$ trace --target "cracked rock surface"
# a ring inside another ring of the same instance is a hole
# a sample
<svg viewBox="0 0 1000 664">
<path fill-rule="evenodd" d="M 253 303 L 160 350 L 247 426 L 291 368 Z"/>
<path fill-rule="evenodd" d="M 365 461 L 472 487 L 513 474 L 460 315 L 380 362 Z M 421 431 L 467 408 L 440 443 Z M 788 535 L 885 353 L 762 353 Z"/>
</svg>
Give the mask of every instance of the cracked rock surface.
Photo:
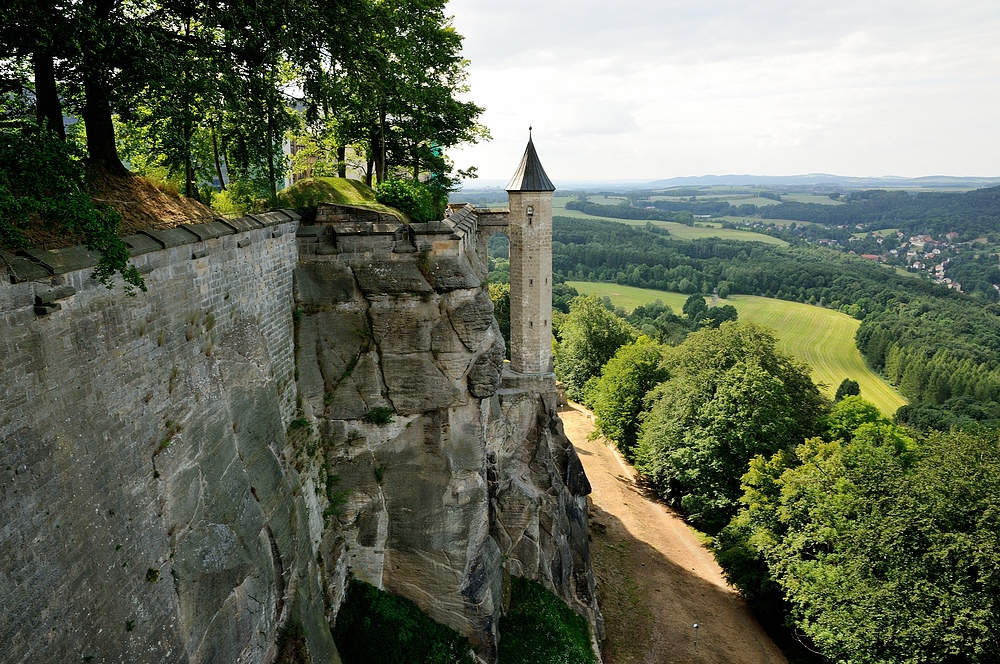
<svg viewBox="0 0 1000 664">
<path fill-rule="evenodd" d="M 556 414 L 554 379 L 505 390 L 502 379 L 505 345 L 493 315 L 492 303 L 476 276 L 475 257 L 455 256 L 379 262 L 358 255 L 300 263 L 297 275 L 297 306 L 304 314 L 297 326 L 299 388 L 306 416 L 315 424 L 321 459 L 313 468 L 317 487 L 332 476 L 344 500 L 324 522 L 314 521 L 332 614 L 336 612 L 348 577 L 355 576 L 416 602 L 429 616 L 469 636 L 483 661 L 495 661 L 506 574 L 535 578 L 562 596 L 599 629 L 586 530 L 587 479 Z M 376 407 L 392 408 L 392 422 L 374 425 L 366 416 Z M 322 498 L 315 511 L 326 511 Z"/>
</svg>

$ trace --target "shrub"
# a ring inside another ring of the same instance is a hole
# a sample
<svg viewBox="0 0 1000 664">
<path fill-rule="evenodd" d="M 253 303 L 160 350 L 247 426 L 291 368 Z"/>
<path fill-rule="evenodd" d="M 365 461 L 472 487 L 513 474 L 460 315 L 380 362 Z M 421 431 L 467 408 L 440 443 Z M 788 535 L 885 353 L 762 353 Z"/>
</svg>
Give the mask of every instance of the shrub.
<svg viewBox="0 0 1000 664">
<path fill-rule="evenodd" d="M 404 179 L 390 179 L 378 184 L 375 188 L 376 198 L 378 202 L 395 208 L 405 213 L 415 222 L 424 222 L 436 220 L 443 217 L 443 210 L 439 210 L 435 204 L 432 192 L 425 186 L 417 181 Z"/>
<path fill-rule="evenodd" d="M 108 206 L 96 206 L 90 197 L 79 152 L 73 144 L 60 142 L 54 135 L 44 132 L 0 131 L 0 246 L 10 249 L 20 249 L 31 245 L 23 233 L 34 227 L 79 239 L 88 249 L 100 252 L 101 256 L 92 276 L 110 289 L 113 284 L 112 278 L 117 273 L 123 277 L 126 294 L 131 294 L 137 289 L 146 291 L 142 277 L 131 263 L 128 249 L 118 235 L 120 216 Z"/>
<path fill-rule="evenodd" d="M 366 418 L 370 423 L 378 425 L 384 425 L 392 422 L 394 413 L 393 409 L 388 407 L 375 407 L 368 411 Z"/>
<path fill-rule="evenodd" d="M 572 611 L 562 600 L 537 583 L 521 578 L 511 577 L 512 595 L 509 610 L 500 622 L 499 664 L 591 664 L 596 660 L 591 646 L 588 626 L 586 620 Z"/>
<path fill-rule="evenodd" d="M 429 664 L 473 664 L 470 643 L 455 630 L 431 620 L 411 601 L 386 593 L 369 584 L 354 579 L 349 583 L 346 598 L 338 613 L 332 635 L 342 660 L 351 664 L 382 664 L 386 662 L 419 662 Z"/>
</svg>

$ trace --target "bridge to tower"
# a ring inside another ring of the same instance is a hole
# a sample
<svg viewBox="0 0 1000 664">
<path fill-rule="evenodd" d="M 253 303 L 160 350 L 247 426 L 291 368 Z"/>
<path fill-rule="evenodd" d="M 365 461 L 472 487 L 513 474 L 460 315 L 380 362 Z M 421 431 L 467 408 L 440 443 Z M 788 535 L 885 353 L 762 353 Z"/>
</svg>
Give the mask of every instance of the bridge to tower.
<svg viewBox="0 0 1000 664">
<path fill-rule="evenodd" d="M 552 370 L 552 193 L 556 189 L 540 164 L 531 136 L 517 170 L 507 186 L 509 211 L 505 213 L 478 212 L 477 236 L 477 252 L 484 265 L 488 265 L 487 246 L 489 237 L 499 232 L 507 233 L 510 243 L 510 273 L 511 371 L 528 375 L 551 374 Z"/>
</svg>

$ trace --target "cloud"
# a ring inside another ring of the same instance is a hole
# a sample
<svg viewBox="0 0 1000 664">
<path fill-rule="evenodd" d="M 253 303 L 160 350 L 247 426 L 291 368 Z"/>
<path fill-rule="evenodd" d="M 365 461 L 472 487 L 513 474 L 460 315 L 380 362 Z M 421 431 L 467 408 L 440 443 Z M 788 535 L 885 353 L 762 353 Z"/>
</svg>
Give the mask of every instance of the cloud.
<svg viewBox="0 0 1000 664">
<path fill-rule="evenodd" d="M 991 116 L 1000 99 L 1000 8 L 994 2 L 952 1 L 845 0 L 841 3 L 715 0 L 698 3 L 627 0 L 616 3 L 512 0 L 504 4 L 453 0 L 449 6 L 459 31 L 466 36 L 466 54 L 471 60 L 470 97 L 488 109 L 483 118 L 496 140 L 455 156 L 478 164 L 485 177 L 503 177 L 523 148 L 526 126 L 531 123 L 551 142 L 550 154 L 540 154 L 551 176 L 581 179 L 595 158 L 623 178 L 745 171 L 766 174 L 819 171 L 859 174 L 1000 173 L 1000 127 Z"/>
</svg>

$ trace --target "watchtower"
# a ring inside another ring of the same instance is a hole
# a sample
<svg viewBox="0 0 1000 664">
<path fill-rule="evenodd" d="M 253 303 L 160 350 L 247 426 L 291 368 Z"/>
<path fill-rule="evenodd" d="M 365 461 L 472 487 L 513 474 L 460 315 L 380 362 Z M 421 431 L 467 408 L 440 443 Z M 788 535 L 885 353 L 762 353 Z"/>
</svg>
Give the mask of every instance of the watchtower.
<svg viewBox="0 0 1000 664">
<path fill-rule="evenodd" d="M 506 187 L 509 200 L 508 235 L 510 242 L 510 312 L 511 334 L 511 370 L 523 374 L 547 374 L 553 371 L 551 346 L 552 328 L 552 193 L 555 189 L 539 161 L 529 132 L 529 140 L 523 157 L 515 174 Z"/>
</svg>

